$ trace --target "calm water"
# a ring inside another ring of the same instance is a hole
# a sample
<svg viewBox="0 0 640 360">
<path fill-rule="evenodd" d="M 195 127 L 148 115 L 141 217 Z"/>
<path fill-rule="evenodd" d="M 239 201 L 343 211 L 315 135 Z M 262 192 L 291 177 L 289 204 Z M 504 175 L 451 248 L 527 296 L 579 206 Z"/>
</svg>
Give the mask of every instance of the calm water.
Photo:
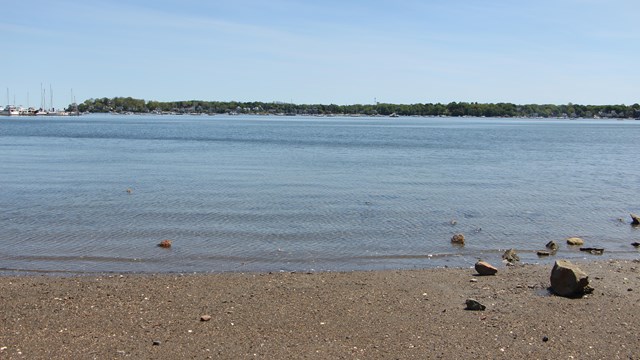
<svg viewBox="0 0 640 360">
<path fill-rule="evenodd" d="M 441 266 L 471 266 L 478 257 L 499 263 L 502 249 L 515 248 L 524 262 L 548 262 L 533 253 L 550 240 L 561 241 L 561 258 L 595 258 L 563 245 L 567 236 L 583 236 L 589 245 L 606 247 L 605 257 L 638 258 L 638 252 L 629 243 L 640 240 L 640 230 L 629 226 L 629 212 L 640 212 L 640 167 L 636 159 L 640 151 L 640 121 L 584 121 L 499 119 L 230 117 L 184 116 L 171 117 L 94 115 L 76 118 L 0 118 L 0 266 L 1 270 L 154 272 L 301 271 L 418 268 Z M 467 235 L 466 247 L 453 247 L 448 240 L 458 231 Z M 162 239 L 172 239 L 174 245 L 169 251 L 155 246 Z"/>
</svg>

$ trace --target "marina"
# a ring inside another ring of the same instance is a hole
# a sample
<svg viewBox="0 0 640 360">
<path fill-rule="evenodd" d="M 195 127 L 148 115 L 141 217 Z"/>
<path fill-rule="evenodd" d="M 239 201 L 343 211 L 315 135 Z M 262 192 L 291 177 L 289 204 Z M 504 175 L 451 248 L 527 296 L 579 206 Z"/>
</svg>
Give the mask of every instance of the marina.
<svg viewBox="0 0 640 360">
<path fill-rule="evenodd" d="M 0 111 L 0 115 L 7 116 L 71 116 L 73 115 L 78 116 L 80 112 L 74 111 L 69 111 L 59 110 L 53 109 L 47 110 L 41 109 L 43 108 L 36 109 L 32 107 L 26 108 L 18 106 L 11 105 L 7 105 Z"/>
<path fill-rule="evenodd" d="M 56 109 L 53 105 L 53 90 L 51 86 L 49 93 L 50 99 L 49 108 L 47 108 L 46 99 L 46 91 L 41 84 L 40 94 L 41 105 L 38 109 L 28 104 L 25 108 L 21 105 L 16 105 L 15 97 L 12 105 L 10 101 L 9 90 L 7 87 L 7 105 L 3 108 L 0 109 L 0 116 L 71 116 L 75 115 L 76 116 L 80 115 L 75 99 L 73 95 L 73 91 L 71 91 L 71 98 L 72 102 L 68 109 Z M 27 104 L 29 101 L 29 95 L 27 92 Z"/>
</svg>

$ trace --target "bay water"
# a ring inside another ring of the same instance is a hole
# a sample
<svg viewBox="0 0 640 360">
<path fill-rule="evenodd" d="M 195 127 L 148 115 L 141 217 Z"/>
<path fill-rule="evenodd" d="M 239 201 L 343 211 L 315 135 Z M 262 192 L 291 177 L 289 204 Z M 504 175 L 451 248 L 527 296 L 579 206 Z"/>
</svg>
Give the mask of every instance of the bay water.
<svg viewBox="0 0 640 360">
<path fill-rule="evenodd" d="M 640 228 L 631 227 L 629 213 L 640 212 L 640 165 L 636 162 L 640 147 L 640 121 L 539 119 L 225 116 L 145 116 L 89 115 L 77 117 L 39 118 L 0 118 L 0 271 L 88 272 L 337 271 L 424 268 L 442 266 L 472 266 L 478 257 L 497 264 L 504 249 L 515 248 L 523 262 L 550 262 L 557 258 L 639 258 L 631 242 L 640 241 Z M 605 247 L 605 255 L 598 257 L 564 245 L 565 237 L 581 236 L 589 247 Z M 556 256 L 539 259 L 535 252 L 552 239 L 561 245 Z M 466 234 L 465 247 L 452 246 L 450 239 L 454 233 Z M 162 240 L 171 239 L 174 245 L 168 250 L 156 246 Z"/>
</svg>

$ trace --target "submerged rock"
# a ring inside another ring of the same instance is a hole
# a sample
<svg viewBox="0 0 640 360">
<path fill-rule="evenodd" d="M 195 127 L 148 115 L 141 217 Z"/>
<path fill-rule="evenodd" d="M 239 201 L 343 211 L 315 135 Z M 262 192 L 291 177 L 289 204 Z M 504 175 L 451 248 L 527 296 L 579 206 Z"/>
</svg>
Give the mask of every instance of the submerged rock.
<svg viewBox="0 0 640 360">
<path fill-rule="evenodd" d="M 635 247 L 639 247 L 640 245 L 640 243 L 638 242 L 633 242 L 635 243 L 630 244 Z"/>
<path fill-rule="evenodd" d="M 505 252 L 502 256 L 503 259 L 511 263 L 514 262 L 519 261 L 520 259 L 518 255 L 516 253 L 514 249 L 510 249 L 506 251 Z"/>
<path fill-rule="evenodd" d="M 578 246 L 583 245 L 584 245 L 584 240 L 578 237 L 571 237 L 566 239 L 568 245 Z"/>
<path fill-rule="evenodd" d="M 552 240 L 553 241 L 550 241 L 545 245 L 547 249 L 550 249 L 552 251 L 557 251 L 558 249 L 558 244 Z"/>
<path fill-rule="evenodd" d="M 630 215 L 632 219 L 632 225 L 640 225 L 640 216 L 639 216 L 635 214 L 631 213 Z"/>
<path fill-rule="evenodd" d="M 604 251 L 604 248 L 585 247 L 581 247 L 579 251 L 588 252 L 594 255 L 602 255 Z"/>
<path fill-rule="evenodd" d="M 551 290 L 557 295 L 567 297 L 578 297 L 590 292 L 593 290 L 589 285 L 588 275 L 581 270 L 577 266 L 566 260 L 556 260 L 550 276 Z"/>
<path fill-rule="evenodd" d="M 497 272 L 499 270 L 490 264 L 484 261 L 478 261 L 475 265 L 475 269 L 478 273 L 480 275 L 484 275 L 482 276 L 489 275 L 495 275 Z"/>
<path fill-rule="evenodd" d="M 542 257 L 543 256 L 549 256 L 552 254 L 548 251 L 542 250 L 540 250 L 536 252 L 537 255 Z"/>
<path fill-rule="evenodd" d="M 463 234 L 459 233 L 454 235 L 453 236 L 451 239 L 451 243 L 455 244 L 464 245 L 465 241 L 465 238 Z"/>
<path fill-rule="evenodd" d="M 170 248 L 172 245 L 172 241 L 170 240 L 162 240 L 158 245 L 159 247 L 166 248 Z"/>
<path fill-rule="evenodd" d="M 466 305 L 466 310 L 478 311 L 482 311 L 486 309 L 486 306 L 478 302 L 477 300 L 473 299 L 467 299 L 465 303 Z"/>
</svg>

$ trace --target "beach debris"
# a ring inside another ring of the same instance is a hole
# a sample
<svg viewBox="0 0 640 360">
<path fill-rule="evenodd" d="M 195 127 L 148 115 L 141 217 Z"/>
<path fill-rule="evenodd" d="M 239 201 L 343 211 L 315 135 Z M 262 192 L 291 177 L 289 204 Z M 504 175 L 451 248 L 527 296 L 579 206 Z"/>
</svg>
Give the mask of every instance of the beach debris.
<svg viewBox="0 0 640 360">
<path fill-rule="evenodd" d="M 631 213 L 630 215 L 632 219 L 631 225 L 638 226 L 636 225 L 640 225 L 640 216 L 639 216 L 635 214 Z"/>
<path fill-rule="evenodd" d="M 557 295 L 565 297 L 578 297 L 591 292 L 594 290 L 589 285 L 588 275 L 581 270 L 577 266 L 566 260 L 556 260 L 550 276 L 551 290 Z"/>
<path fill-rule="evenodd" d="M 153 346 L 157 346 L 161 345 L 161 341 L 159 340 L 153 340 L 153 343 L 152 341 Z"/>
<path fill-rule="evenodd" d="M 602 255 L 604 251 L 604 248 L 585 247 L 581 247 L 579 251 L 588 252 L 594 255 Z"/>
<path fill-rule="evenodd" d="M 465 238 L 463 234 L 459 233 L 454 235 L 453 236 L 451 239 L 451 243 L 460 245 L 464 245 L 465 241 Z"/>
<path fill-rule="evenodd" d="M 584 240 L 578 237 L 571 237 L 566 239 L 568 245 L 578 246 L 583 245 L 584 245 Z"/>
<path fill-rule="evenodd" d="M 172 241 L 167 239 L 163 240 L 158 244 L 159 247 L 164 248 L 170 248 L 172 245 Z"/>
<path fill-rule="evenodd" d="M 509 249 L 502 255 L 502 259 L 503 259 L 511 263 L 515 262 L 520 260 L 519 256 L 516 253 L 514 249 Z"/>
<path fill-rule="evenodd" d="M 558 244 L 555 241 L 551 240 L 544 246 L 548 249 L 552 251 L 557 251 L 559 247 L 558 248 Z"/>
<path fill-rule="evenodd" d="M 486 309 L 486 306 L 477 301 L 477 300 L 470 298 L 465 301 L 466 306 L 465 310 L 478 311 L 482 311 Z"/>
<path fill-rule="evenodd" d="M 631 245 L 635 247 L 639 247 L 640 245 L 640 243 L 638 242 L 633 242 Z"/>
<path fill-rule="evenodd" d="M 206 321 L 210 321 L 212 317 L 209 315 L 202 315 L 200 319 L 200 320 L 204 322 Z"/>
<path fill-rule="evenodd" d="M 484 261 L 478 261 L 475 265 L 475 269 L 478 273 L 478 274 L 483 276 L 490 275 L 495 275 L 497 272 L 499 270 L 490 264 Z"/>
<path fill-rule="evenodd" d="M 536 253 L 537 255 L 541 257 L 545 256 L 549 256 L 552 254 L 548 251 L 544 250 L 538 250 Z"/>
<path fill-rule="evenodd" d="M 127 188 L 126 191 L 128 194 L 132 194 L 133 192 L 134 191 L 130 188 Z"/>
</svg>

